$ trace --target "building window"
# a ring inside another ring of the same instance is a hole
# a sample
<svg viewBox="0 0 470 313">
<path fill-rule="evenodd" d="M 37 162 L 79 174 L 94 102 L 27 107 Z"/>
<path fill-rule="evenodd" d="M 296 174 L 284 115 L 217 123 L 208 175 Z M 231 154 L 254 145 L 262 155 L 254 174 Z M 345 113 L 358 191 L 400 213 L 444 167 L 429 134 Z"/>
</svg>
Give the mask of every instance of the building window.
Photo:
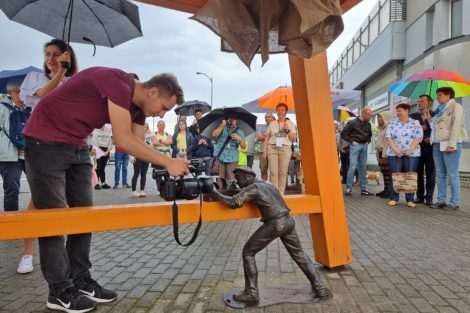
<svg viewBox="0 0 470 313">
<path fill-rule="evenodd" d="M 426 12 L 426 49 L 427 49 L 433 46 L 434 32 L 434 8 L 432 8 L 432 9 Z"/>
<path fill-rule="evenodd" d="M 461 0 L 452 0 L 451 3 L 451 37 L 456 37 L 462 35 L 462 31 L 463 15 L 462 11 L 463 9 L 463 1 Z"/>
</svg>

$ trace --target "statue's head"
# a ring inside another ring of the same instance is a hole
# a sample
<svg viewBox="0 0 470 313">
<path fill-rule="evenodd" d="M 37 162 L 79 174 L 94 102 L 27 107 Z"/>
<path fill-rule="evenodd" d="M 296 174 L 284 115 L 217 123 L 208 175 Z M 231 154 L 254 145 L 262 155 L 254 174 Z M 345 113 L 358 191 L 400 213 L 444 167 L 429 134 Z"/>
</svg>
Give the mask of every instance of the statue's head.
<svg viewBox="0 0 470 313">
<path fill-rule="evenodd" d="M 240 166 L 236 168 L 235 167 L 234 173 L 237 183 L 240 188 L 246 187 L 254 182 L 256 178 L 256 174 L 253 170 L 248 167 L 244 166 Z"/>
</svg>

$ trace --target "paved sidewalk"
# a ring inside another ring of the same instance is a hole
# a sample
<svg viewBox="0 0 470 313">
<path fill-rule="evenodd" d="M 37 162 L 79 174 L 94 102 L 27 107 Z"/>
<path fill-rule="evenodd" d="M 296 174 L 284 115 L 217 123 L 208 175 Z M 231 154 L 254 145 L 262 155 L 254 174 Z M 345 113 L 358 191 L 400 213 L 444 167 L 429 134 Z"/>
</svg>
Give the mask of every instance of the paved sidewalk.
<svg viewBox="0 0 470 313">
<path fill-rule="evenodd" d="M 353 263 L 340 269 L 329 271 L 318 265 L 322 277 L 335 294 L 335 300 L 326 304 L 286 304 L 260 309 L 247 309 L 248 312 L 470 312 L 470 189 L 462 189 L 462 209 L 456 212 L 433 211 L 422 204 L 411 210 L 403 204 L 396 207 L 388 207 L 385 200 L 356 194 L 345 199 L 346 203 L 353 257 Z M 235 287 L 243 287 L 242 246 L 260 224 L 258 219 L 205 223 L 195 244 L 185 249 L 175 244 L 171 226 L 98 233 L 94 235 L 92 251 L 93 274 L 102 284 L 117 290 L 119 297 L 116 302 L 98 306 L 97 312 L 242 312 L 225 307 L 222 298 L 224 292 Z M 45 306 L 47 287 L 40 272 L 37 248 L 35 252 L 35 270 L 32 274 L 22 275 L 15 273 L 22 247 L 21 241 L 0 241 L 0 312 L 51 312 Z M 260 273 L 259 286 L 300 286 L 308 283 L 301 271 L 292 261 L 280 241 L 276 240 L 256 257 Z M 95 204 L 149 202 L 157 198 L 130 199 L 130 190 L 119 189 L 95 191 Z M 297 230 L 307 254 L 313 254 L 307 216 L 296 216 Z M 192 233 L 195 225 L 185 225 L 180 228 L 184 239 Z M 146 191 L 151 194 L 154 184 L 149 175 Z M 25 185 L 21 202 L 26 203 L 29 196 Z M 379 191 L 379 186 L 372 186 L 371 191 Z"/>
</svg>

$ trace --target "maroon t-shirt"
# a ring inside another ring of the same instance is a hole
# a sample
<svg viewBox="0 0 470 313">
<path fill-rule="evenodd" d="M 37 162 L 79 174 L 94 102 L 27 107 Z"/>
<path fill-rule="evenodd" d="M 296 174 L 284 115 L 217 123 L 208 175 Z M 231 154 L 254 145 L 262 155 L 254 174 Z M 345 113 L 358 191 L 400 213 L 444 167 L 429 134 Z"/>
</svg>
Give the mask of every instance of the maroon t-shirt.
<svg viewBox="0 0 470 313">
<path fill-rule="evenodd" d="M 145 114 L 131 101 L 135 85 L 134 74 L 126 73 L 118 69 L 102 67 L 91 67 L 76 74 L 62 85 L 43 97 L 35 108 L 24 129 L 23 133 L 27 136 L 46 141 L 59 142 L 80 146 L 86 145 L 88 136 L 94 129 L 98 129 L 110 121 L 108 109 L 108 99 L 117 105 L 124 108 L 130 112 L 132 121 L 139 124 L 144 125 L 145 121 Z"/>
</svg>

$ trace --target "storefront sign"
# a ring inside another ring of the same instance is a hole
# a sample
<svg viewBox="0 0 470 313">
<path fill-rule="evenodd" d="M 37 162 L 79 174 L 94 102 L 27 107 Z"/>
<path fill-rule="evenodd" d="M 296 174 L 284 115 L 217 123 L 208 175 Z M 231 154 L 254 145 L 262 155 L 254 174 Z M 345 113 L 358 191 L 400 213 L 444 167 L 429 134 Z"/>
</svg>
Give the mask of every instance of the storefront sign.
<svg viewBox="0 0 470 313">
<path fill-rule="evenodd" d="M 388 92 L 386 92 L 381 95 L 369 101 L 368 102 L 367 106 L 371 108 L 372 111 L 374 111 L 388 105 L 389 103 L 389 97 Z"/>
</svg>

